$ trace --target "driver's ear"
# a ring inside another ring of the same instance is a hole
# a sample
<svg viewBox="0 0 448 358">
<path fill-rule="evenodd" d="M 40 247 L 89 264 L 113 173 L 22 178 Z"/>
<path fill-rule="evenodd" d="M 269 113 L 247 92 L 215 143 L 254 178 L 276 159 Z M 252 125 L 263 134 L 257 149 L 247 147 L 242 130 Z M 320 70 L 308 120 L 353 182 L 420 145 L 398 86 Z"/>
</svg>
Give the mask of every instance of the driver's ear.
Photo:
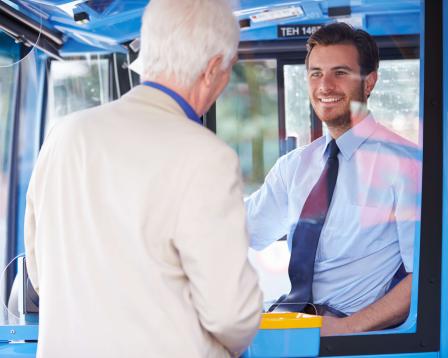
<svg viewBox="0 0 448 358">
<path fill-rule="evenodd" d="M 367 99 L 374 88 L 378 78 L 378 74 L 377 71 L 373 71 L 366 76 L 364 82 L 364 94 Z"/>
</svg>

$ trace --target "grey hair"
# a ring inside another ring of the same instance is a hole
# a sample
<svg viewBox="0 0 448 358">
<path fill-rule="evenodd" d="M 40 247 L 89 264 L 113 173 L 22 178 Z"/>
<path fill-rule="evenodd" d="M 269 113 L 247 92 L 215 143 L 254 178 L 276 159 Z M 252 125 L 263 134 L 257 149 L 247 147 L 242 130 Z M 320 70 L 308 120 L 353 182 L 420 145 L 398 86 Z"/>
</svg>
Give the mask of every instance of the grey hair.
<svg viewBox="0 0 448 358">
<path fill-rule="evenodd" d="M 211 58 L 217 55 L 223 56 L 222 69 L 227 68 L 237 52 L 239 40 L 239 25 L 232 12 L 230 0 L 151 0 L 144 13 L 141 30 L 141 38 L 142 80 L 152 80 L 161 75 L 176 81 L 176 85 L 186 88 L 190 88 L 204 70 Z"/>
</svg>

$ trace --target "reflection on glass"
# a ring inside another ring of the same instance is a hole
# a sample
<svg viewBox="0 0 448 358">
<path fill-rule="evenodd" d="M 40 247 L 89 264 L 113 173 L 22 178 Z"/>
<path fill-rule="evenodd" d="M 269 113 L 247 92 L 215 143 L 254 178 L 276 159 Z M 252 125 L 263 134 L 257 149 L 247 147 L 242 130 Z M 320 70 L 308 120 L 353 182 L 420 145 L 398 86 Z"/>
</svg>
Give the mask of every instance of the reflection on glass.
<svg viewBox="0 0 448 358">
<path fill-rule="evenodd" d="M 51 65 L 51 72 L 49 89 L 48 110 L 47 120 L 45 129 L 47 133 L 56 122 L 62 117 L 73 112 L 103 104 L 109 101 L 108 59 L 102 59 L 97 55 L 87 55 L 81 59 L 77 59 L 61 61 L 53 61 Z"/>
<path fill-rule="evenodd" d="M 285 115 L 286 137 L 289 138 L 295 138 L 297 147 L 301 147 L 311 142 L 311 123 L 309 99 L 308 95 L 306 73 L 305 65 L 284 65 L 284 72 L 285 94 Z"/>
<path fill-rule="evenodd" d="M 13 120 L 12 116 L 14 107 L 13 100 L 15 66 L 8 66 L 13 63 L 13 59 L 0 55 L 0 84 L 0 273 L 6 265 L 7 229 L 7 213 L 9 185 L 9 179 L 11 160 L 11 148 L 12 138 Z M 0 285 L 0 297 L 4 298 L 4 285 Z"/>
<path fill-rule="evenodd" d="M 286 241 L 277 241 L 261 251 L 257 251 L 252 249 L 249 250 L 249 260 L 257 271 L 259 278 L 259 284 L 264 294 L 264 301 L 266 305 L 272 304 L 283 294 L 290 291 L 291 285 L 288 274 L 288 269 L 290 254 Z"/>
<path fill-rule="evenodd" d="M 257 189 L 263 182 L 266 174 L 275 162 L 279 155 L 277 87 L 276 74 L 276 60 L 263 60 L 261 61 L 248 61 L 240 62 L 234 66 L 231 78 L 228 86 L 219 99 L 216 106 L 217 130 L 217 135 L 234 148 L 239 155 L 245 188 L 245 194 L 249 194 Z"/>
<path fill-rule="evenodd" d="M 0 67 L 0 269 L 4 268 L 6 264 L 6 242 L 7 216 L 8 206 L 9 178 L 11 158 L 11 148 L 13 121 L 12 114 L 13 105 L 14 77 L 14 66 L 6 66 L 13 63 L 12 58 L 0 56 L 0 64 L 5 66 Z M 3 285 L 0 289 L 0 294 L 3 298 Z"/>
<path fill-rule="evenodd" d="M 380 62 L 379 74 L 379 78 L 374 90 L 369 101 L 369 108 L 375 116 L 376 120 L 401 136 L 417 144 L 419 135 L 419 59 L 412 60 L 385 60 Z"/>
</svg>

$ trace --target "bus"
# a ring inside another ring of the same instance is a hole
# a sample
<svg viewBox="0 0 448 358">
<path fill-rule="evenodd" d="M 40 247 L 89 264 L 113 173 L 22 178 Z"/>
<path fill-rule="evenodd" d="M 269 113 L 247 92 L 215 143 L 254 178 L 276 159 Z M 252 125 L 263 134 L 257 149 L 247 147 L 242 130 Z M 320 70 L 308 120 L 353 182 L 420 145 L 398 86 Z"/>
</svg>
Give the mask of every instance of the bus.
<svg viewBox="0 0 448 358">
<path fill-rule="evenodd" d="M 275 329 L 263 326 L 243 357 L 308 357 L 312 356 L 377 357 L 448 357 L 448 230 L 446 225 L 448 196 L 448 69 L 448 12 L 448 0 L 241 0 L 233 5 L 241 30 L 238 57 L 228 86 L 202 120 L 204 125 L 231 146 L 239 156 L 246 196 L 259 188 L 277 159 L 298 147 L 305 146 L 328 131 L 311 108 L 307 92 L 305 60 L 307 39 L 316 30 L 328 23 L 344 22 L 367 31 L 375 38 L 380 50 L 379 80 L 369 100 L 369 108 L 381 124 L 413 143 L 422 152 L 421 219 L 417 226 L 414 248 L 414 269 L 410 312 L 405 322 L 394 328 L 356 334 L 320 337 L 318 327 Z M 138 72 L 139 38 L 141 15 L 149 0 L 0 0 L 0 336 L 0 357 L 35 357 L 38 338 L 38 299 L 27 279 L 24 258 L 23 226 L 27 187 L 40 148 L 51 128 L 68 114 L 115 100 L 140 83 Z M 289 250 L 284 237 L 262 251 L 249 250 L 249 257 L 259 276 L 266 302 L 272 301 L 289 290 L 288 266 Z"/>
</svg>

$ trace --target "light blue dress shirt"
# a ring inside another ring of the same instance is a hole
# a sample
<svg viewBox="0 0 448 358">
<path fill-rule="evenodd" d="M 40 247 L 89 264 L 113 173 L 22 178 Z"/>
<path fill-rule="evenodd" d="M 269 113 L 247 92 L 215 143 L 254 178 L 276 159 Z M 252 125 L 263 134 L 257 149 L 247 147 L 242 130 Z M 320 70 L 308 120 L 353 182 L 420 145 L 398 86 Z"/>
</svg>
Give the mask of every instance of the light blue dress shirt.
<svg viewBox="0 0 448 358">
<path fill-rule="evenodd" d="M 338 138 L 336 142 L 340 149 L 338 178 L 330 208 L 320 237 L 315 260 L 313 287 L 314 303 L 329 305 L 347 314 L 352 314 L 379 299 L 388 291 L 392 278 L 403 261 L 407 272 L 412 272 L 416 224 L 420 219 L 419 199 L 421 190 L 421 152 L 415 145 L 385 128 L 368 115 L 361 122 Z M 260 250 L 287 234 L 289 248 L 291 248 L 291 240 L 304 203 L 322 171 L 328 154 L 326 150 L 331 137 L 327 135 L 302 148 L 297 149 L 280 158 L 268 174 L 262 187 L 246 200 L 249 233 L 251 237 L 251 247 Z"/>
</svg>

